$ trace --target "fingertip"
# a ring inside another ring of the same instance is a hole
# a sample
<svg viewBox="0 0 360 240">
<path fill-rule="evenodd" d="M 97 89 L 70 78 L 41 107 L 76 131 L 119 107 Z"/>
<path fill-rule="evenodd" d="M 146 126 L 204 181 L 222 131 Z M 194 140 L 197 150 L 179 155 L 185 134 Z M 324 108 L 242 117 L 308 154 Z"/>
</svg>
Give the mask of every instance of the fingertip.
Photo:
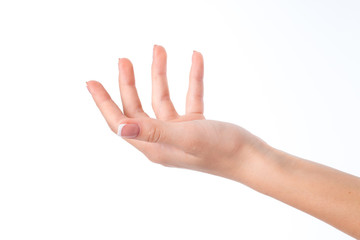
<svg viewBox="0 0 360 240">
<path fill-rule="evenodd" d="M 95 80 L 90 80 L 85 83 L 89 86 L 100 84 L 101 84 L 101 83 Z"/>
<path fill-rule="evenodd" d="M 110 97 L 103 85 L 99 82 L 94 80 L 90 80 L 92 81 L 88 81 L 87 86 L 87 87 L 89 91 L 96 100 L 100 100 L 105 99 Z"/>
<path fill-rule="evenodd" d="M 101 83 L 95 80 L 90 80 L 86 82 L 88 88 L 92 88 L 90 89 L 97 87 L 98 86 L 102 86 Z"/>
<path fill-rule="evenodd" d="M 156 45 L 156 48 L 155 46 L 153 54 L 152 73 L 155 75 L 159 76 L 159 75 L 163 76 L 166 74 L 167 58 L 167 54 L 164 47 L 160 46 L 161 45 Z"/>
<path fill-rule="evenodd" d="M 194 50 L 193 51 L 193 58 L 203 58 L 203 56 L 201 52 Z"/>
<path fill-rule="evenodd" d="M 166 56 L 166 51 L 164 47 L 160 45 L 154 45 L 153 52 L 154 50 L 154 55 L 161 56 Z"/>
<path fill-rule="evenodd" d="M 154 44 L 154 49 L 163 49 L 164 51 L 164 47 L 162 45 Z"/>
<path fill-rule="evenodd" d="M 122 57 L 124 58 L 119 58 L 119 63 L 130 62 L 132 62 L 127 58 Z"/>
<path fill-rule="evenodd" d="M 121 69 L 130 68 L 132 67 L 132 61 L 131 63 L 130 59 L 126 58 L 119 58 L 118 65 L 120 70 L 121 67 Z"/>
<path fill-rule="evenodd" d="M 93 94 L 94 92 L 94 88 L 96 88 L 96 85 L 100 84 L 100 83 L 94 80 L 90 80 L 86 82 L 86 86 L 90 93 Z"/>
</svg>

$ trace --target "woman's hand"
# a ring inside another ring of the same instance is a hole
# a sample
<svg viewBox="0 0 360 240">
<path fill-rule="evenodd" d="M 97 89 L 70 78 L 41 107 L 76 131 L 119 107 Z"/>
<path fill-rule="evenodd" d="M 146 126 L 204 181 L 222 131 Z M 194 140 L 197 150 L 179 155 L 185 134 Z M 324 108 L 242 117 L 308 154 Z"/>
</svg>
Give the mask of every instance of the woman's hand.
<svg viewBox="0 0 360 240">
<path fill-rule="evenodd" d="M 136 90 L 133 67 L 129 59 L 119 59 L 119 83 L 123 109 L 123 113 L 112 100 L 100 82 L 92 81 L 87 82 L 87 86 L 96 104 L 112 130 L 143 153 L 152 161 L 166 166 L 186 168 L 205 172 L 230 178 L 235 174 L 235 169 L 246 159 L 250 159 L 254 148 L 266 146 L 262 141 L 242 128 L 233 124 L 205 119 L 203 113 L 204 109 L 203 98 L 203 85 L 204 65 L 203 56 L 198 52 L 193 52 L 189 81 L 189 87 L 186 99 L 186 115 L 178 115 L 170 99 L 166 73 L 167 55 L 163 47 L 155 45 L 153 51 L 152 76 L 152 106 L 157 119 L 152 119 L 144 112 Z"/>
<path fill-rule="evenodd" d="M 360 178 L 307 160 L 296 157 L 271 147 L 260 139 L 238 126 L 233 124 L 210 120 L 205 120 L 203 113 L 203 59 L 200 53 L 194 52 L 191 66 L 189 87 L 186 100 L 186 115 L 180 116 L 176 111 L 170 99 L 166 74 L 166 51 L 160 46 L 155 46 L 152 68 L 152 105 L 157 119 L 151 119 L 143 110 L 136 91 L 133 68 L 130 61 L 126 59 L 119 59 L 119 81 L 124 113 L 120 110 L 100 83 L 93 81 L 88 81 L 88 88 L 111 129 L 142 152 L 152 161 L 167 166 L 187 168 L 225 177 L 242 183 L 260 192 L 270 196 L 312 215 L 355 237 L 360 239 Z"/>
</svg>

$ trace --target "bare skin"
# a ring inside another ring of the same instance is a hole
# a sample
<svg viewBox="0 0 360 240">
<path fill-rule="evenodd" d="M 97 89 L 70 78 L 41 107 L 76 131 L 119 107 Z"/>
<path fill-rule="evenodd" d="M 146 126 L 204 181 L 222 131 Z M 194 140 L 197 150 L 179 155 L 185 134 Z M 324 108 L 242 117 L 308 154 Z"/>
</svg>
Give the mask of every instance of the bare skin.
<svg viewBox="0 0 360 240">
<path fill-rule="evenodd" d="M 164 47 L 155 45 L 153 54 L 152 73 L 152 106 L 157 119 L 152 119 L 144 112 L 136 90 L 134 74 L 132 63 L 127 59 L 119 59 L 119 82 L 123 111 L 116 105 L 102 85 L 96 81 L 87 81 L 87 87 L 99 109 L 113 132 L 121 136 L 129 143 L 138 149 L 151 161 L 166 166 L 190 169 L 220 176 L 237 181 L 250 187 L 255 190 L 279 200 L 324 221 L 344 232 L 356 238 L 360 238 L 360 178 L 317 163 L 293 156 L 272 147 L 256 136 L 236 125 L 220 121 L 206 120 L 203 114 L 204 109 L 203 96 L 204 89 L 203 85 L 204 61 L 201 53 L 194 51 L 189 79 L 189 86 L 186 98 L 186 115 L 178 115 L 170 99 L 166 73 L 167 56 Z"/>
</svg>

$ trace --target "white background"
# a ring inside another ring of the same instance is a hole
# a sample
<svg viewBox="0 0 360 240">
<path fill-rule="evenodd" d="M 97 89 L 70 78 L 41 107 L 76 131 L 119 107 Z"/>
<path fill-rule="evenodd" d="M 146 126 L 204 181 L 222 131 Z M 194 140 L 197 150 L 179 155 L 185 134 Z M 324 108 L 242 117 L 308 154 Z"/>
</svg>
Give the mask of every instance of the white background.
<svg viewBox="0 0 360 240">
<path fill-rule="evenodd" d="M 338 230 L 306 214 L 230 180 L 193 171 L 168 168 L 151 163 L 142 154 L 110 131 L 85 86 L 85 81 L 97 80 L 102 82 L 117 103 L 121 105 L 117 82 L 117 57 L 127 57 L 133 61 L 139 94 L 145 111 L 152 116 L 150 71 L 153 44 L 164 45 L 168 54 L 168 74 L 171 97 L 179 113 L 184 113 L 185 100 L 192 50 L 202 51 L 205 61 L 205 118 L 237 123 L 259 136 L 276 148 L 359 176 L 360 94 L 360 5 L 359 1 L 84 1 L 11 1 L 1 0 L 0 5 L 0 112 L 0 239 L 266 239 L 351 239 Z"/>
</svg>

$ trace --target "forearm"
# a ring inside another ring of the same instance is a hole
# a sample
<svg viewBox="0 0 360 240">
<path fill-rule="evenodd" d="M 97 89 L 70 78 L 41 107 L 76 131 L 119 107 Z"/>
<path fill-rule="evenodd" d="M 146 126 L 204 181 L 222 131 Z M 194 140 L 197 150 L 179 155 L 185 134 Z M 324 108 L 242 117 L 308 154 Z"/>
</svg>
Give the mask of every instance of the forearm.
<svg viewBox="0 0 360 240">
<path fill-rule="evenodd" d="M 257 146 L 249 155 L 248 159 L 242 161 L 238 168 L 237 173 L 232 175 L 234 180 L 238 181 L 262 193 L 270 196 L 322 220 L 344 232 L 356 238 L 360 238 L 360 178 L 311 161 L 299 158 L 270 147 L 263 143 L 261 146 Z"/>
</svg>

